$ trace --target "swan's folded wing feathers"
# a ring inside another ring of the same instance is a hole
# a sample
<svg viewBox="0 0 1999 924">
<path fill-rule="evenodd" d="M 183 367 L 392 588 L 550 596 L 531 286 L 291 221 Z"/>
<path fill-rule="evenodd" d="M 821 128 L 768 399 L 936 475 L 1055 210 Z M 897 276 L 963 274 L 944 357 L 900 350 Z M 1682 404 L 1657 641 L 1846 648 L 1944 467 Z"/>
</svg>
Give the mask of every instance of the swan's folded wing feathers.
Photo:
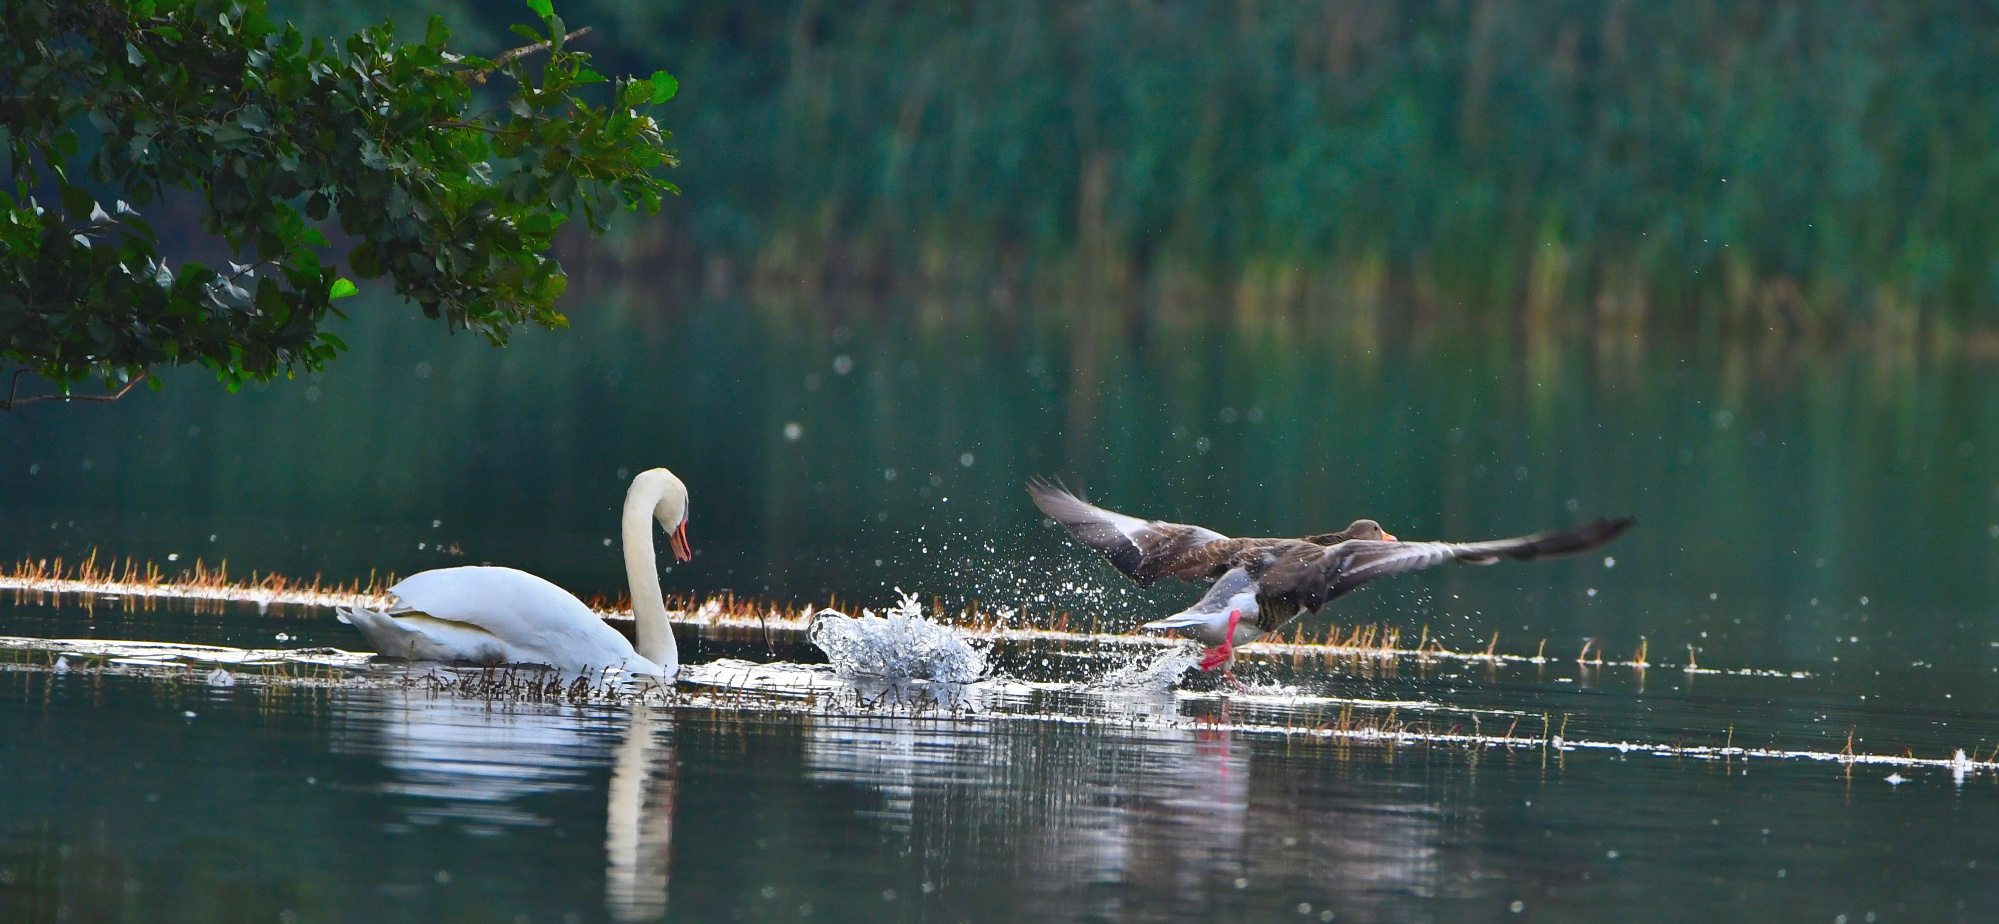
<svg viewBox="0 0 1999 924">
<path fill-rule="evenodd" d="M 510 651 L 503 641 L 478 627 L 408 611 L 396 614 L 364 607 L 340 610 L 342 620 L 358 629 L 382 657 L 398 660 L 458 661 L 491 664 L 504 663 L 512 659 Z"/>
<path fill-rule="evenodd" d="M 487 566 L 462 566 L 422 572 L 388 588 L 396 603 L 389 612 L 420 631 L 438 630 L 467 645 L 474 636 L 462 635 L 459 630 L 472 630 L 494 639 L 504 646 L 506 662 L 552 664 L 560 668 L 621 666 L 649 674 L 656 669 L 637 655 L 629 641 L 573 595 L 540 577 L 510 568 Z"/>
<path fill-rule="evenodd" d="M 559 619 L 538 618 L 538 614 L 561 613 L 577 616 L 576 623 L 586 625 L 598 617 L 567 591 L 536 575 L 510 568 L 487 566 L 464 566 L 417 573 L 388 589 L 393 601 L 388 612 L 394 615 L 418 613 L 437 619 L 474 626 L 498 635 L 526 637 L 551 633 L 561 634 L 570 622 Z"/>
<path fill-rule="evenodd" d="M 1091 505 L 1059 486 L 1037 481 L 1028 485 L 1030 496 L 1041 511 L 1069 530 L 1079 541 L 1104 555 L 1116 568 L 1143 587 L 1148 587 L 1164 574 L 1188 581 L 1209 580 L 1228 570 L 1234 557 L 1252 540 L 1232 540 L 1204 527 L 1131 517 Z"/>
</svg>

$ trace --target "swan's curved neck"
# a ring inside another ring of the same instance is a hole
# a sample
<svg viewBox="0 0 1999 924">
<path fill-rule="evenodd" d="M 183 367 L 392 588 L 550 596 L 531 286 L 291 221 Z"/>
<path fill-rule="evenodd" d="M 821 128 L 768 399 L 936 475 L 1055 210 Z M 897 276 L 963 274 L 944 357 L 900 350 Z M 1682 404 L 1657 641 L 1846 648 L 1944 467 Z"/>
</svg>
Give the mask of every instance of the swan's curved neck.
<svg viewBox="0 0 1999 924">
<path fill-rule="evenodd" d="M 678 672 L 678 652 L 667 617 L 659 581 L 652 530 L 653 515 L 668 486 L 664 483 L 643 487 L 636 482 L 626 499 L 622 515 L 623 552 L 636 624 L 637 650 L 639 654 L 664 668 L 669 677 Z"/>
</svg>

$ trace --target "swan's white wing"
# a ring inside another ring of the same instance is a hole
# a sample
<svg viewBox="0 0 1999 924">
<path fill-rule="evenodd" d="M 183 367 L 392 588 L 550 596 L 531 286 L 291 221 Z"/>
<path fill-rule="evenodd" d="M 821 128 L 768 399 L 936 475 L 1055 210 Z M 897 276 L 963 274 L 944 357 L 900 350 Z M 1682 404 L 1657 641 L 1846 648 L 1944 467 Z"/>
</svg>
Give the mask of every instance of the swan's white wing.
<svg viewBox="0 0 1999 924">
<path fill-rule="evenodd" d="M 500 664 L 518 660 L 505 644 L 489 633 L 475 626 L 434 618 L 418 613 L 393 614 L 364 608 L 339 610 L 340 619 L 356 627 L 380 655 L 391 658 L 418 661 L 466 661 L 483 664 Z"/>
<path fill-rule="evenodd" d="M 420 631 L 442 628 L 420 620 L 450 624 L 455 634 L 440 633 L 431 637 L 442 647 L 480 632 L 504 646 L 508 662 L 541 663 L 567 670 L 619 667 L 638 673 L 658 674 L 658 666 L 638 655 L 628 640 L 572 595 L 545 579 L 508 567 L 468 566 L 420 572 L 389 588 L 395 602 L 388 612 L 405 629 Z M 485 660 L 468 654 L 454 654 L 442 659 Z"/>
</svg>

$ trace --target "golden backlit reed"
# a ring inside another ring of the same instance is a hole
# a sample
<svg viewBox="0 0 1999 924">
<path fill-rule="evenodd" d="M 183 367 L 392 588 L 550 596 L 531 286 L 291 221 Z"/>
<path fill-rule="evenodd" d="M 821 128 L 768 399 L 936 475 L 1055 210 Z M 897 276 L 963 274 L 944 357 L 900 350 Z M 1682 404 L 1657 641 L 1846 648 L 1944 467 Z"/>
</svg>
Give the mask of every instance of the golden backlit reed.
<svg viewBox="0 0 1999 924">
<path fill-rule="evenodd" d="M 47 603 L 74 596 L 85 608 L 114 602 L 127 609 L 154 609 L 163 600 L 205 611 L 231 604 L 253 604 L 272 616 L 284 616 L 284 607 L 382 606 L 397 575 L 372 573 L 365 579 L 328 583 L 321 578 L 299 579 L 273 573 L 251 572 L 247 578 L 232 578 L 226 561 L 212 567 L 200 559 L 169 572 L 158 563 L 124 560 L 104 564 L 95 551 L 73 564 L 59 557 L 24 561 L 0 570 L 0 591 L 11 592 L 16 602 Z M 1414 646 L 1404 647 L 1400 627 L 1377 624 L 1315 628 L 1301 619 L 1286 637 L 1281 633 L 1240 649 L 1241 657 L 1321 661 L 1375 662 L 1385 669 L 1404 659 L 1545 665 L 1545 638 L 1532 656 L 1500 653 L 1496 631 L 1482 651 L 1456 651 L 1429 633 L 1426 624 Z M 1097 614 L 1084 621 L 1066 610 L 1035 614 L 975 601 L 953 613 L 932 599 L 927 618 L 979 636 L 1016 641 L 1043 640 L 1156 646 L 1182 643 L 1172 638 L 1138 631 L 1134 616 L 1123 630 L 1106 630 Z M 673 621 L 696 627 L 713 637 L 772 640 L 777 633 L 803 633 L 823 608 L 854 613 L 853 605 L 831 597 L 823 603 L 782 604 L 724 594 L 703 597 L 685 596 L 668 599 Z M 1642 639 L 1630 661 L 1605 661 L 1604 647 L 1593 638 L 1577 656 L 1591 666 L 1648 667 L 1649 643 Z M 631 618 L 628 597 L 589 597 L 585 603 L 614 621 Z M 1696 666 L 1691 646 L 1686 671 L 1725 673 Z"/>
</svg>

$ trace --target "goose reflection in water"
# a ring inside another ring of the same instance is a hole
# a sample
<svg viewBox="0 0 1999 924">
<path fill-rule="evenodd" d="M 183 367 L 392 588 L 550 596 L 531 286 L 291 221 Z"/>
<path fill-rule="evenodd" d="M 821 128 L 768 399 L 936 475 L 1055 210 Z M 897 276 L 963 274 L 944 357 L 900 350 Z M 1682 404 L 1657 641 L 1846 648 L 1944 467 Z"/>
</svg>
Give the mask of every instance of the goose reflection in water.
<svg viewBox="0 0 1999 924">
<path fill-rule="evenodd" d="M 334 736 L 335 752 L 373 755 L 397 777 L 381 785 L 383 792 L 408 798 L 398 806 L 408 825 L 455 823 L 464 834 L 497 835 L 510 826 L 544 827 L 553 823 L 522 804 L 530 797 L 560 791 L 590 789 L 590 770 L 611 763 L 605 831 L 606 871 L 605 905 L 613 921 L 650 921 L 663 916 L 667 906 L 669 861 L 675 792 L 675 764 L 668 715 L 640 703 L 627 715 L 569 707 L 490 703 L 473 699 L 390 692 L 342 710 L 342 728 Z"/>
<path fill-rule="evenodd" d="M 863 785 L 881 793 L 881 827 L 911 840 L 910 848 L 951 866 L 975 856 L 1013 856 L 1017 874 L 1010 903 L 1020 919 L 1144 920 L 1191 919 L 1222 912 L 1245 890 L 1312 907 L 1311 920 L 1407 920 L 1410 897 L 1471 897 L 1483 876 L 1472 821 L 1411 797 L 1427 788 L 1406 783 L 1351 783 L 1318 760 L 1291 762 L 1281 753 L 1253 753 L 1251 740 L 1219 729 L 1125 730 L 1101 736 L 1075 736 L 921 724 L 821 722 L 807 731 L 805 759 L 812 780 Z"/>
</svg>

